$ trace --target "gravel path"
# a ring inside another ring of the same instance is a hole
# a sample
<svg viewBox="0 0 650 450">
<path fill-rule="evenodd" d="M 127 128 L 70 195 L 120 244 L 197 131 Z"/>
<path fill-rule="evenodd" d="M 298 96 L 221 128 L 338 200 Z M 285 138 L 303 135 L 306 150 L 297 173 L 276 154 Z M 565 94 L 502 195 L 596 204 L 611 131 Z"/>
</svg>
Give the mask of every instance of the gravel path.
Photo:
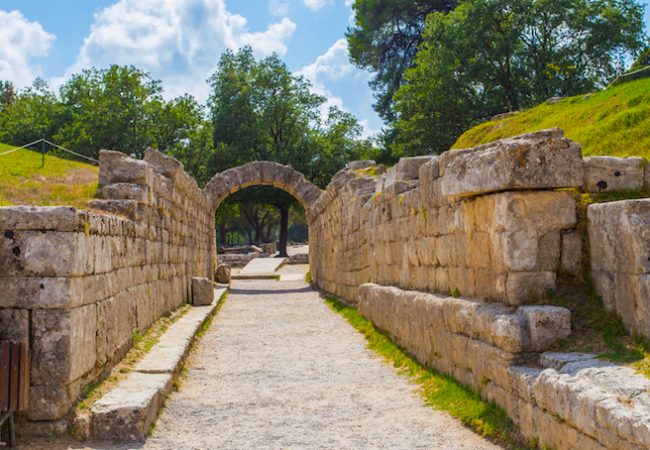
<svg viewBox="0 0 650 450">
<path fill-rule="evenodd" d="M 189 370 L 179 392 L 171 395 L 153 433 L 143 448 L 150 449 L 199 449 L 323 448 L 460 449 L 491 449 L 497 447 L 478 436 L 447 415 L 424 406 L 411 384 L 366 348 L 364 338 L 338 315 L 331 311 L 304 281 L 260 281 L 234 281 L 232 291 L 192 358 Z"/>
</svg>

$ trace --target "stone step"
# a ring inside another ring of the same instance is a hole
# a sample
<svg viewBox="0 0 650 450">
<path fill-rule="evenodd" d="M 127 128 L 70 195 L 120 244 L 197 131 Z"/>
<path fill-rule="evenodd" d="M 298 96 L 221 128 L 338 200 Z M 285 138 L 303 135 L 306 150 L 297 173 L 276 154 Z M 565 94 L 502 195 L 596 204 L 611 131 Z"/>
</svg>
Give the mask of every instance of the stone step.
<svg viewBox="0 0 650 450">
<path fill-rule="evenodd" d="M 267 257 L 269 258 L 256 258 L 252 260 L 243 268 L 239 272 L 239 273 L 232 276 L 233 279 L 271 279 L 275 278 L 279 275 L 276 271 L 284 264 L 287 262 L 287 258 Z"/>
<path fill-rule="evenodd" d="M 136 365 L 126 378 L 93 404 L 91 411 L 92 416 L 90 434 L 95 439 L 103 441 L 123 442 L 144 441 L 150 427 L 155 421 L 159 410 L 172 388 L 174 378 L 179 371 L 196 333 L 221 300 L 227 289 L 223 287 L 215 290 L 215 301 L 209 306 L 194 306 L 182 317 L 172 324 L 150 351 Z"/>
</svg>

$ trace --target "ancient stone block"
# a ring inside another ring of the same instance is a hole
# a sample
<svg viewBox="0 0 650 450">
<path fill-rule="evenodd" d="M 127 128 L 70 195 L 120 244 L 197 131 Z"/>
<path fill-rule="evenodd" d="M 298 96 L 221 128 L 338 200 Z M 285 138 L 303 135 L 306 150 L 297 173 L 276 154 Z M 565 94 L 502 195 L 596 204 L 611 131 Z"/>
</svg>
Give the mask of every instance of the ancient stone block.
<svg viewBox="0 0 650 450">
<path fill-rule="evenodd" d="M 96 308 L 97 318 L 96 351 L 97 364 L 103 365 L 113 359 L 114 355 L 122 353 L 131 345 L 132 330 L 136 328 L 137 324 L 136 317 L 136 303 L 131 295 L 127 292 L 119 294 L 115 297 L 97 303 Z"/>
<path fill-rule="evenodd" d="M 217 267 L 217 268 L 215 276 L 217 282 L 219 283 L 223 283 L 227 284 L 230 283 L 231 277 L 231 266 L 222 264 Z"/>
<path fill-rule="evenodd" d="M 643 188 L 644 180 L 644 170 L 647 162 L 642 158 L 635 157 L 629 158 L 622 158 L 606 156 L 593 156 L 584 159 L 585 169 L 585 176 L 583 189 L 588 192 L 599 192 L 621 190 L 638 190 Z"/>
<path fill-rule="evenodd" d="M 96 317 L 94 305 L 87 305 L 67 311 L 55 310 L 33 310 L 32 315 L 32 383 L 36 385 L 47 385 L 66 384 L 78 378 L 94 367 L 95 361 L 95 353 Z"/>
<path fill-rule="evenodd" d="M 100 186 L 115 183 L 132 183 L 145 185 L 149 184 L 151 167 L 144 161 L 133 159 L 122 153 L 114 151 L 101 150 L 99 159 L 100 161 Z"/>
<path fill-rule="evenodd" d="M 89 203 L 89 208 L 102 211 L 107 213 L 119 215 L 131 220 L 135 220 L 138 216 L 138 202 L 135 200 L 94 200 Z"/>
<path fill-rule="evenodd" d="M 26 230 L 54 230 L 62 232 L 65 231 L 83 231 L 84 225 L 88 220 L 88 214 L 73 207 L 59 206 L 9 206 L 7 207 L 0 207 L 0 230 L 3 230 L 5 237 L 9 238 L 12 232 Z"/>
<path fill-rule="evenodd" d="M 147 148 L 145 152 L 144 160 L 157 172 L 169 178 L 174 178 L 177 174 L 179 172 L 183 170 L 183 166 L 181 162 L 152 148 Z"/>
<path fill-rule="evenodd" d="M 149 199 L 149 190 L 147 186 L 130 183 L 115 183 L 113 184 L 107 185 L 102 188 L 102 192 L 105 199 L 118 200 L 135 200 L 144 203 L 148 203 Z"/>
<path fill-rule="evenodd" d="M 29 313 L 27 310 L 11 309 L 0 309 L 0 341 L 29 342 Z"/>
<path fill-rule="evenodd" d="M 33 421 L 58 419 L 64 416 L 72 405 L 73 400 L 69 398 L 67 390 L 65 386 L 57 385 L 32 385 L 30 388 L 30 399 L 29 409 L 27 413 L 27 418 Z"/>
<path fill-rule="evenodd" d="M 530 349 L 534 351 L 542 351 L 548 348 L 558 340 L 568 337 L 571 332 L 571 314 L 569 310 L 563 307 L 547 306 L 523 306 L 518 309 L 518 314 L 522 321 L 529 338 L 528 344 Z"/>
<path fill-rule="evenodd" d="M 563 133 L 559 130 L 555 129 L 520 136 L 465 150 L 449 151 L 440 156 L 440 164 L 442 179 L 441 190 L 445 197 L 461 197 L 515 189 L 530 189 L 570 187 L 582 186 L 583 170 L 579 145 L 562 137 Z"/>
<path fill-rule="evenodd" d="M 6 276 L 18 274 L 22 276 L 34 275 L 43 276 L 78 275 L 92 273 L 94 260 L 92 248 L 87 248 L 90 240 L 82 233 L 23 231 L 14 233 L 6 233 L 0 237 L 0 273 Z"/>
<path fill-rule="evenodd" d="M 197 277 L 192 277 L 192 304 L 195 306 L 210 305 L 214 300 L 214 292 L 212 283 L 209 279 L 205 278 Z"/>
</svg>

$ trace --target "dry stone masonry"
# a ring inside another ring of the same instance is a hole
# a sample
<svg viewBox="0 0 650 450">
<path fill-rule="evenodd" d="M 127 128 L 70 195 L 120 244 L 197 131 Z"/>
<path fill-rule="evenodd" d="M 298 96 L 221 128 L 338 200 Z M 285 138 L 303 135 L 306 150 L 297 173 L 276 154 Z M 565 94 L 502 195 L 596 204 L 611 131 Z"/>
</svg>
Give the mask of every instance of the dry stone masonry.
<svg viewBox="0 0 650 450">
<path fill-rule="evenodd" d="M 293 194 L 306 209 L 310 233 L 309 267 L 313 283 L 349 302 L 426 365 L 453 376 L 504 407 L 526 436 L 543 446 L 561 449 L 640 448 L 650 447 L 650 381 L 629 368 L 597 360 L 594 355 L 550 352 L 555 342 L 571 333 L 571 312 L 563 307 L 537 305 L 539 299 L 565 280 L 588 272 L 608 308 L 620 314 L 629 330 L 650 336 L 650 200 L 635 200 L 589 205 L 585 214 L 579 200 L 581 193 L 650 189 L 650 168 L 641 158 L 582 157 L 579 145 L 563 137 L 561 130 L 548 130 L 437 156 L 403 158 L 389 170 L 371 161 L 355 161 L 337 175 L 323 192 L 290 167 L 271 162 L 254 162 L 218 173 L 202 191 L 176 160 L 150 149 L 141 162 L 118 152 L 103 151 L 100 156 L 101 199 L 92 202 L 88 211 L 65 207 L 2 207 L 0 215 L 0 339 L 29 341 L 33 356 L 31 406 L 21 425 L 24 432 L 51 434 L 66 429 L 66 415 L 84 387 L 104 376 L 130 347 L 134 330 L 144 331 L 154 320 L 185 302 L 207 301 L 217 266 L 214 223 L 215 210 L 228 195 L 252 185 L 272 185 Z M 220 270 L 220 280 L 228 280 L 228 274 Z"/>
<path fill-rule="evenodd" d="M 544 448 L 572 449 L 623 448 L 650 448 L 650 380 L 628 368 L 598 360 L 594 355 L 547 352 L 558 339 L 566 338 L 572 332 L 569 309 L 534 304 L 568 275 L 579 276 L 588 265 L 608 308 L 620 312 L 629 328 L 650 337 L 650 200 L 641 200 L 589 205 L 587 225 L 581 219 L 579 193 L 643 189 L 648 170 L 646 162 L 639 158 L 582 157 L 578 145 L 563 137 L 561 130 L 549 130 L 432 157 L 403 158 L 387 172 L 369 161 L 357 162 L 338 174 L 309 212 L 311 281 L 351 303 L 423 363 L 452 376 L 504 407 L 526 436 Z"/>
</svg>

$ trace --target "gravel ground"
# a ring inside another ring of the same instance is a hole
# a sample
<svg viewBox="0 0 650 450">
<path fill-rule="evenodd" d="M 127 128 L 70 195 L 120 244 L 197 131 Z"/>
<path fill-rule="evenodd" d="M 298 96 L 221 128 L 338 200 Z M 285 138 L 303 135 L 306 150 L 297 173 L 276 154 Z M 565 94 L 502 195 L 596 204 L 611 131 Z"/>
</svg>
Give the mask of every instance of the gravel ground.
<svg viewBox="0 0 650 450">
<path fill-rule="evenodd" d="M 468 449 L 488 449 L 497 448 L 444 413 L 425 407 L 411 384 L 366 348 L 364 338 L 338 315 L 331 311 L 308 285 L 301 281 L 281 282 L 261 280 L 233 282 L 232 291 L 192 358 L 190 367 L 179 391 L 171 395 L 153 433 L 143 447 L 149 449 L 209 449 L 315 448 Z"/>
</svg>

